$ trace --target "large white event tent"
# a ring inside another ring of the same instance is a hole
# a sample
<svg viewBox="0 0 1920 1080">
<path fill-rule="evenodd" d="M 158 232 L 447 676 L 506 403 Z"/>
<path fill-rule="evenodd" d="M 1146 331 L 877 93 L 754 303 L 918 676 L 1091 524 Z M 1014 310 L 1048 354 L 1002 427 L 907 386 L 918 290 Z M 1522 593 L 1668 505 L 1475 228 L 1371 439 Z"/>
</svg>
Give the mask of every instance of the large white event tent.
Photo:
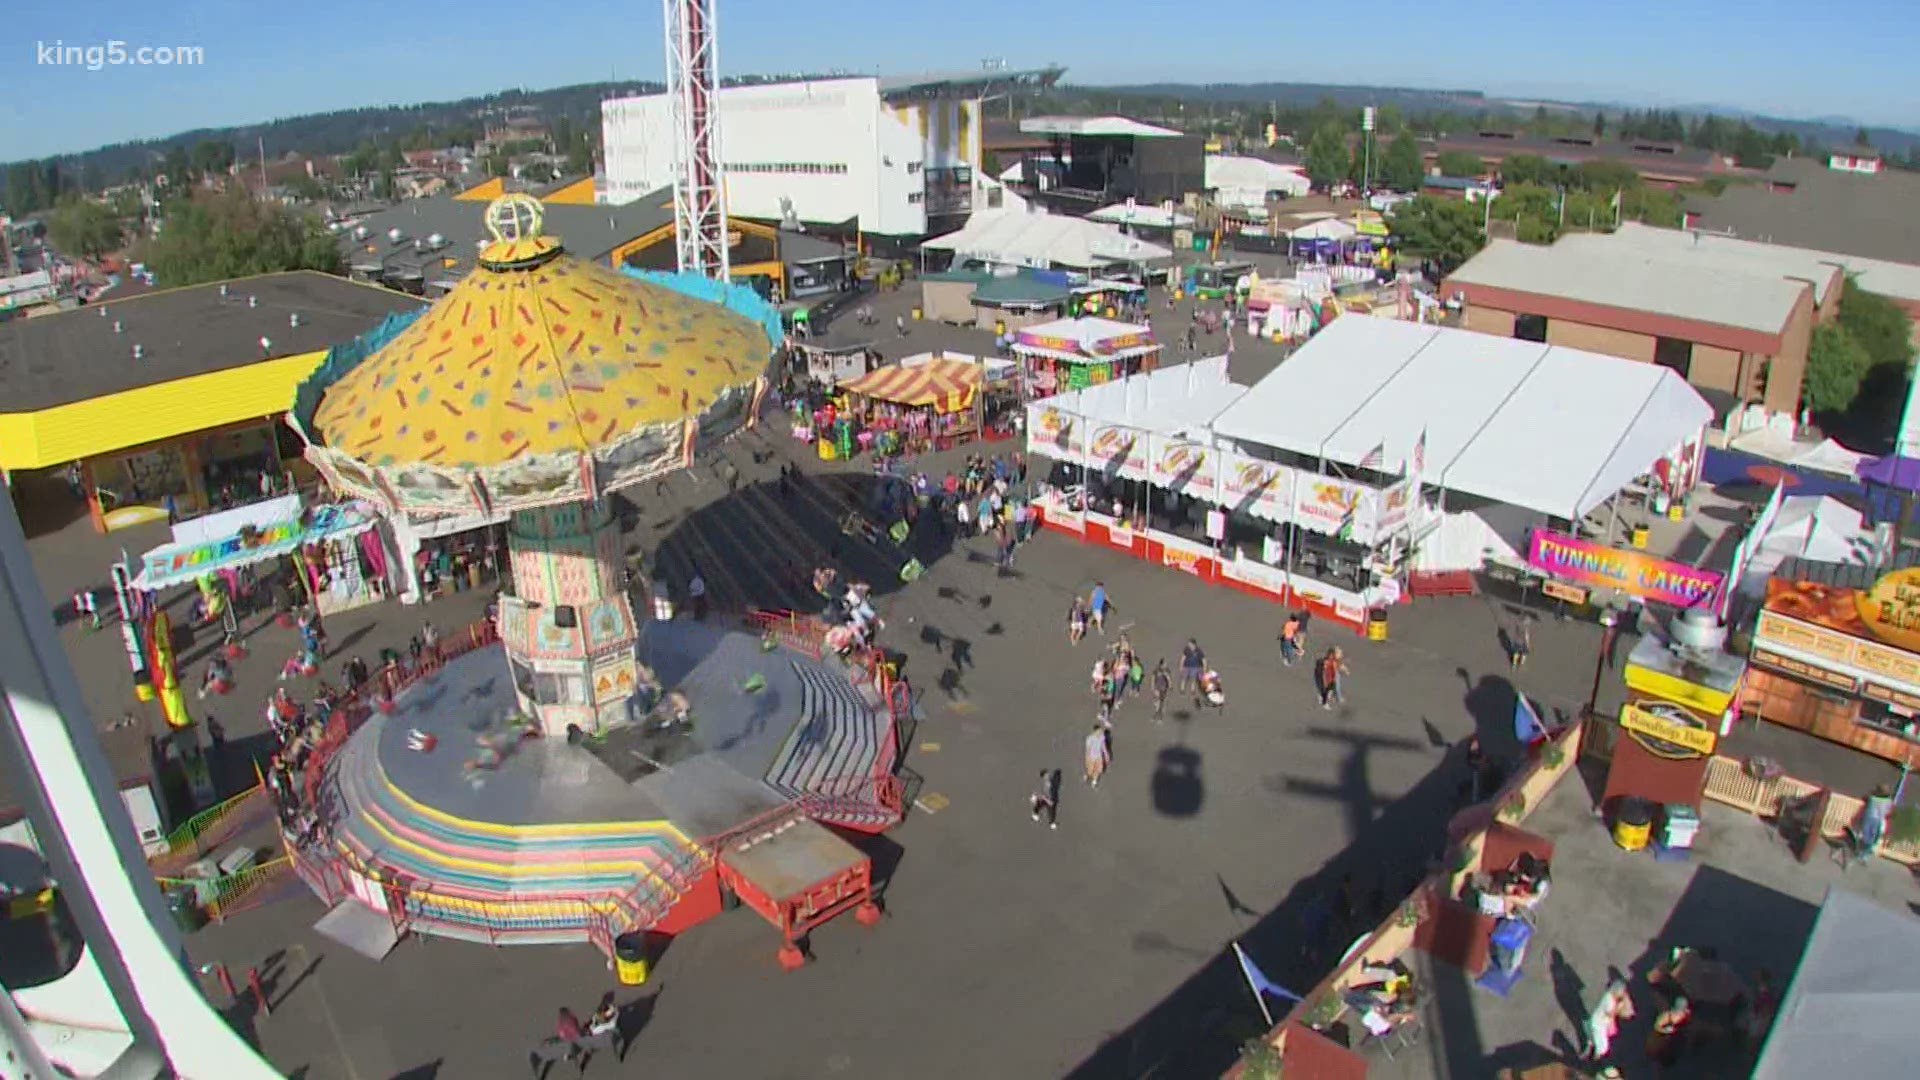
<svg viewBox="0 0 1920 1080">
<path fill-rule="evenodd" d="M 1328 462 L 1396 474 L 1412 459 L 1416 442 L 1425 437 L 1423 485 L 1501 502 L 1560 519 L 1579 520 L 1683 446 L 1698 445 L 1712 416 L 1711 407 L 1669 368 L 1563 347 L 1395 320 L 1344 316 L 1331 324 L 1213 421 L 1214 434 L 1249 447 L 1268 447 Z"/>
<path fill-rule="evenodd" d="M 1037 408 L 1057 408 L 1090 424 L 1096 432 L 1106 425 L 1123 425 L 1159 436 L 1209 444 L 1209 423 L 1248 392 L 1246 387 L 1229 381 L 1227 356 L 1219 356 L 1161 368 L 1146 373 L 1042 399 Z M 1060 456 L 1070 460 L 1080 455 L 1069 452 Z M 1139 447 L 1141 457 L 1147 448 Z"/>
<path fill-rule="evenodd" d="M 1045 269 L 1063 267 L 1075 270 L 1092 270 L 1119 264 L 1143 264 L 1171 258 L 1172 250 L 1123 233 L 1114 227 L 1080 218 L 1001 209 L 976 212 L 962 229 L 924 242 L 923 249 L 953 251 L 956 263 L 973 260 L 991 265 Z"/>
</svg>

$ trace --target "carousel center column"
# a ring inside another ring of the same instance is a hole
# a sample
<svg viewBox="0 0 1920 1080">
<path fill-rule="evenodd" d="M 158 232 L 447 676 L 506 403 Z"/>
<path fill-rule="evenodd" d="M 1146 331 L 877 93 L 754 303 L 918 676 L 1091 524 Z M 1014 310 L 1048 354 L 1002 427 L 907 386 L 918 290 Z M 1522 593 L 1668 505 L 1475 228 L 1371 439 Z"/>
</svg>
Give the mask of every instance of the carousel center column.
<svg viewBox="0 0 1920 1080">
<path fill-rule="evenodd" d="M 621 581 L 620 538 L 612 511 L 605 502 L 582 502 L 514 511 L 507 532 L 516 594 L 500 601 L 499 627 L 520 707 L 550 735 L 565 735 L 570 725 L 590 733 L 623 717 L 640 681 L 636 657 L 637 631 L 630 603 Z"/>
</svg>

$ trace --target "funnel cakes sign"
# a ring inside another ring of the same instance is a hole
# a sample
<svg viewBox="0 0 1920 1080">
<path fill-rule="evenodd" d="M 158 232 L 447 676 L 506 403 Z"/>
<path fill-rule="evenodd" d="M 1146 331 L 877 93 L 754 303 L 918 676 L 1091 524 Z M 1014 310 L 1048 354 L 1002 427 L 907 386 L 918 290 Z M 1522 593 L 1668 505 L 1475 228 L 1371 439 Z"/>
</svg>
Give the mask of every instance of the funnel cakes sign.
<svg viewBox="0 0 1920 1080">
<path fill-rule="evenodd" d="M 1595 541 L 1545 529 L 1535 529 L 1531 535 L 1527 564 L 1554 578 L 1592 588 L 1615 589 L 1653 601 L 1688 609 L 1711 598 L 1723 584 L 1722 573 L 1658 558 L 1639 551 L 1608 547 Z"/>
</svg>

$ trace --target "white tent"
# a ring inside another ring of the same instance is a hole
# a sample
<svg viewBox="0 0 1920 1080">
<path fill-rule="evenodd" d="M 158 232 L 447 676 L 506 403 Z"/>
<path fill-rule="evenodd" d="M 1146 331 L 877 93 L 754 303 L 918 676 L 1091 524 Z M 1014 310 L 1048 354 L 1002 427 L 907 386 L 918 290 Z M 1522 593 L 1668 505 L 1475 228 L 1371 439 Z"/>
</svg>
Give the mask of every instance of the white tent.
<svg viewBox="0 0 1920 1080">
<path fill-rule="evenodd" d="M 1852 451 L 1830 438 L 1814 444 L 1798 441 L 1791 437 L 1792 417 L 1777 413 L 1771 422 L 1734 438 L 1729 445 L 1730 449 L 1767 458 L 1791 466 L 1852 478 L 1859 464 L 1866 460 L 1867 456 Z"/>
<path fill-rule="evenodd" d="M 961 230 L 924 242 L 923 249 L 953 251 L 956 261 L 975 260 L 994 265 L 1042 268 L 1061 267 L 1088 270 L 1119 263 L 1144 263 L 1170 258 L 1171 250 L 1122 233 L 1116 228 L 1080 218 L 999 209 L 976 212 Z"/>
<path fill-rule="evenodd" d="M 1193 227 L 1195 220 L 1192 214 L 1163 208 L 1159 206 L 1136 204 L 1132 206 L 1122 203 L 1107 206 L 1086 215 L 1088 219 L 1098 222 L 1124 226 L 1133 225 L 1150 228 L 1170 229 Z"/>
<path fill-rule="evenodd" d="M 1287 235 L 1293 240 L 1326 240 L 1340 242 L 1351 240 L 1358 235 L 1358 230 L 1354 225 L 1336 218 L 1323 218 L 1287 231 Z"/>
<path fill-rule="evenodd" d="M 1311 188 L 1308 178 L 1297 168 L 1258 158 L 1232 155 L 1207 155 L 1204 165 L 1204 186 L 1215 193 L 1215 200 L 1221 206 L 1234 209 L 1259 207 L 1264 208 L 1269 193 L 1276 192 L 1292 197 L 1305 196 Z"/>
<path fill-rule="evenodd" d="M 1423 482 L 1567 519 L 1581 518 L 1691 439 L 1700 438 L 1713 410 L 1671 369 L 1572 349 L 1398 320 L 1338 318 L 1255 386 L 1214 424 L 1222 436 L 1352 466 L 1365 462 L 1392 473 L 1411 459 L 1415 442 L 1426 437 Z"/>
<path fill-rule="evenodd" d="M 1765 583 L 1785 559 L 1794 558 L 1862 566 L 1876 565 L 1874 534 L 1864 526 L 1861 512 L 1829 496 L 1791 496 L 1783 499 L 1780 512 L 1750 559 L 1739 588 L 1744 592 L 1754 596 L 1764 592 Z"/>
<path fill-rule="evenodd" d="M 1167 436 L 1206 442 L 1209 422 L 1248 392 L 1246 387 L 1229 381 L 1226 356 L 1159 368 L 1151 372 L 1043 399 L 1042 403 L 1086 419 L 1092 425 L 1123 424 Z M 1036 443 L 1034 451 L 1045 453 L 1045 447 Z"/>
<path fill-rule="evenodd" d="M 1912 917 L 1835 888 L 1830 888 L 1753 1072 L 1754 1080 L 1803 1080 L 1808 1077 L 1882 1078 L 1914 1075 L 1911 1025 L 1920 1010 L 1920 927 Z"/>
</svg>

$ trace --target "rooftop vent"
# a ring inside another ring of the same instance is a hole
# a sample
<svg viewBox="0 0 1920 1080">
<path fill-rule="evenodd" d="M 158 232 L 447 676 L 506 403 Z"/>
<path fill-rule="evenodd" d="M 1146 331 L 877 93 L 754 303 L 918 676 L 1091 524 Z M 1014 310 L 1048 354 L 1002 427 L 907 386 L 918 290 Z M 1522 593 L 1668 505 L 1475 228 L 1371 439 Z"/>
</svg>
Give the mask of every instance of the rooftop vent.
<svg viewBox="0 0 1920 1080">
<path fill-rule="evenodd" d="M 247 298 L 247 305 L 250 309 L 257 307 L 257 296 L 250 294 Z"/>
<path fill-rule="evenodd" d="M 293 328 L 298 328 L 301 324 L 301 318 L 299 312 L 294 312 L 289 314 L 289 325 Z"/>
<path fill-rule="evenodd" d="M 105 306 L 103 306 L 98 309 L 99 316 L 104 319 L 109 315 L 109 309 Z"/>
<path fill-rule="evenodd" d="M 364 240 L 368 238 L 370 234 L 368 227 L 364 225 L 360 225 L 353 228 L 353 236 L 358 240 Z"/>
<path fill-rule="evenodd" d="M 225 283 L 219 284 L 219 295 L 224 298 L 229 295 L 229 286 Z"/>
<path fill-rule="evenodd" d="M 132 357 L 136 360 L 144 359 L 144 347 L 137 343 L 132 346 Z"/>
<path fill-rule="evenodd" d="M 396 227 L 388 230 L 386 235 L 390 242 L 395 243 L 400 243 L 405 237 L 404 231 Z"/>
<path fill-rule="evenodd" d="M 268 337 L 262 336 L 259 340 L 259 344 L 262 350 L 263 354 L 271 354 L 272 342 Z"/>
<path fill-rule="evenodd" d="M 123 325 L 121 320 L 115 319 L 112 323 L 112 329 L 114 333 L 118 334 L 123 332 Z"/>
</svg>

